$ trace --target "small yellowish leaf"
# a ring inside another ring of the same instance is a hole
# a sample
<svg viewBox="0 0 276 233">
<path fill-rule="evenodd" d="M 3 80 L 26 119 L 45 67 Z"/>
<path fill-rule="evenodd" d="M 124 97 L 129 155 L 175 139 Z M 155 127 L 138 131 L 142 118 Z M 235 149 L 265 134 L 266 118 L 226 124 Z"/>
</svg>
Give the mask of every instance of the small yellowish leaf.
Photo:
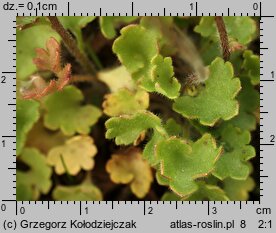
<svg viewBox="0 0 276 233">
<path fill-rule="evenodd" d="M 139 198 L 143 198 L 149 192 L 151 184 L 153 180 L 151 169 L 148 163 L 142 157 L 142 150 L 133 147 L 126 150 L 117 154 L 112 155 L 112 158 L 107 162 L 106 169 L 109 174 L 112 181 L 116 183 L 129 184 L 133 193 Z"/>
<path fill-rule="evenodd" d="M 108 94 L 106 95 L 103 104 L 104 113 L 109 116 L 117 116 L 125 114 L 133 114 L 137 112 L 138 111 L 147 109 L 149 105 L 149 95 L 146 91 L 142 90 L 139 90 L 135 92 L 130 91 L 126 89 L 122 89 L 118 91 L 119 92 Z"/>
<path fill-rule="evenodd" d="M 128 90 L 132 91 L 136 89 L 134 82 L 131 77 L 130 73 L 128 72 L 124 66 L 119 66 L 119 67 L 109 70 L 100 71 L 98 74 L 98 78 L 107 85 L 112 93 L 115 92 L 116 92 L 123 88 L 130 89 Z"/>
<path fill-rule="evenodd" d="M 97 153 L 97 149 L 94 143 L 92 138 L 88 136 L 76 136 L 68 140 L 67 140 L 65 144 L 60 146 L 55 147 L 49 151 L 47 158 L 47 163 L 55 168 L 55 172 L 59 175 L 66 173 L 71 175 L 75 175 L 79 173 L 81 169 L 87 170 L 91 170 L 94 166 L 94 162 L 93 158 Z"/>
</svg>

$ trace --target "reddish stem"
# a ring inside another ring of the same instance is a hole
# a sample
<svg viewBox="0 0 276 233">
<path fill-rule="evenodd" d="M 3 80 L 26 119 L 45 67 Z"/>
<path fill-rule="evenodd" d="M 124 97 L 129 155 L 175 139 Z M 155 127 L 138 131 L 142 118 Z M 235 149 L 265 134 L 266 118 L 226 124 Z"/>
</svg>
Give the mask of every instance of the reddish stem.
<svg viewBox="0 0 276 233">
<path fill-rule="evenodd" d="M 224 22 L 223 17 L 221 16 L 215 16 L 216 26 L 217 24 L 217 29 L 219 33 L 220 39 L 223 55 L 224 60 L 227 61 L 229 60 L 230 56 L 230 52 L 229 45 L 228 36 Z"/>
<path fill-rule="evenodd" d="M 69 51 L 77 60 L 82 66 L 85 70 L 87 72 L 95 76 L 96 74 L 96 70 L 94 66 L 87 57 L 87 56 L 80 51 L 76 43 L 76 42 L 71 35 L 61 24 L 56 16 L 49 16 L 48 18 L 51 24 L 53 29 L 60 35 L 64 43 Z"/>
</svg>

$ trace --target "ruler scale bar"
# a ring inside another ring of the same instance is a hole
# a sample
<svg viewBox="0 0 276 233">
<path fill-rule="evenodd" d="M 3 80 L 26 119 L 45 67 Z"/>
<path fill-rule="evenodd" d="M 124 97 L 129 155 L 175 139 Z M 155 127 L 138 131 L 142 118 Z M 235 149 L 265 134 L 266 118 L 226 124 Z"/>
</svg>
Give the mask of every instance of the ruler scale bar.
<svg viewBox="0 0 276 233">
<path fill-rule="evenodd" d="M 229 230 L 233 232 L 257 232 L 264 231 L 271 232 L 271 220 L 275 221 L 275 215 L 272 211 L 273 198 L 276 194 L 271 187 L 275 186 L 275 173 L 273 167 L 275 163 L 275 143 L 270 141 L 270 136 L 275 134 L 275 111 L 272 104 L 275 99 L 275 83 L 269 74 L 276 69 L 272 57 L 276 50 L 273 39 L 270 34 L 275 25 L 275 18 L 273 10 L 276 6 L 274 2 L 253 2 L 249 0 L 227 2 L 213 0 L 207 1 L 175 1 L 160 2 L 156 5 L 149 1 L 129 1 L 125 0 L 115 1 L 85 1 L 81 4 L 77 1 L 67 1 L 61 2 L 47 1 L 48 6 L 53 3 L 54 10 L 42 10 L 38 8 L 37 1 L 33 1 L 34 7 L 29 11 L 27 4 L 16 0 L 9 2 L 16 5 L 16 10 L 4 11 L 2 6 L 0 19 L 5 23 L 7 33 L 1 37 L 0 45 L 6 56 L 3 61 L 1 74 L 7 77 L 11 84 L 5 88 L 1 87 L 0 93 L 2 98 L 1 109 L 8 115 L 3 117 L 3 121 L 1 125 L 1 137 L 8 146 L 1 149 L 1 156 L 5 158 L 0 167 L 4 175 L 3 186 L 1 190 L 0 214 L 0 228 L 7 227 L 3 221 L 12 222 L 11 219 L 16 219 L 17 224 L 28 224 L 17 219 L 46 221 L 53 223 L 57 221 L 64 222 L 67 228 L 62 230 L 69 232 L 90 232 L 94 225 L 100 222 L 107 227 L 101 229 L 102 233 L 118 222 L 129 223 L 128 232 L 148 232 L 152 230 L 159 232 L 175 232 L 179 229 L 197 233 L 199 229 L 207 231 L 210 223 L 209 232 L 216 231 L 223 232 Z M 261 82 L 260 86 L 261 92 L 261 107 L 266 111 L 260 111 L 260 148 L 260 201 L 208 202 L 209 201 L 187 202 L 183 201 L 175 202 L 153 201 L 149 202 L 141 201 L 122 202 L 112 201 L 101 202 L 55 201 L 17 202 L 15 190 L 16 176 L 15 171 L 16 145 L 14 140 L 16 112 L 11 106 L 17 106 L 11 101 L 16 99 L 16 81 L 14 77 L 16 73 L 15 65 L 16 61 L 16 45 L 14 45 L 16 33 L 15 16 L 25 16 L 23 15 L 38 16 L 42 15 L 93 16 L 106 15 L 110 16 L 129 15 L 133 16 L 138 15 L 154 15 L 206 16 L 260 16 L 260 65 Z M 28 232 L 39 232 L 34 229 L 28 228 Z M 16 227 L 15 232 L 22 232 L 21 228 Z M 85 228 L 83 221 L 87 224 L 91 228 Z M 194 8 L 192 10 L 189 4 L 193 4 Z M 51 224 L 52 230 L 57 230 Z M 120 233 L 119 229 L 113 230 Z M 6 121 L 12 123 L 6 125 Z M 234 224 L 235 228 L 231 229 Z"/>
</svg>

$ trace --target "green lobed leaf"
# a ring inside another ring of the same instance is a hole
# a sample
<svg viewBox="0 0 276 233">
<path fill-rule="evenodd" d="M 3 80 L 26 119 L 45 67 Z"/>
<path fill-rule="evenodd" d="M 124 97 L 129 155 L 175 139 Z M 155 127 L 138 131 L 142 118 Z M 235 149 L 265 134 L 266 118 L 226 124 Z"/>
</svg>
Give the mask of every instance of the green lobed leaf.
<svg viewBox="0 0 276 233">
<path fill-rule="evenodd" d="M 202 37 L 200 43 L 200 47 L 199 51 L 202 59 L 205 65 L 209 65 L 215 58 L 221 56 L 221 50 L 219 45 L 218 42 L 214 41 L 210 41 L 208 38 Z"/>
<path fill-rule="evenodd" d="M 85 27 L 88 23 L 92 22 L 96 17 L 94 16 L 60 16 L 58 18 L 63 26 L 67 29 L 71 31 L 73 33 L 77 40 L 78 46 L 83 52 L 84 48 L 82 33 L 81 29 Z"/>
<path fill-rule="evenodd" d="M 206 184 L 206 183 L 201 181 L 196 183 L 199 187 L 198 190 L 186 199 L 186 200 L 193 201 L 203 200 L 214 201 L 229 201 L 229 199 L 224 191 L 219 187 L 215 185 Z"/>
<path fill-rule="evenodd" d="M 152 74 L 155 81 L 155 90 L 160 93 L 171 99 L 174 99 L 178 97 L 181 86 L 177 79 L 174 77 L 174 73 L 172 64 L 172 60 L 169 56 L 164 58 L 160 55 L 157 55 L 152 61 L 153 66 L 152 70 Z"/>
<path fill-rule="evenodd" d="M 174 25 L 174 18 L 170 16 L 162 17 L 155 16 L 157 17 L 151 16 L 153 17 L 142 17 L 140 24 L 142 26 L 152 33 L 154 34 L 158 43 L 158 47 L 162 55 L 166 56 L 170 56 L 176 52 L 178 48 L 176 48 L 174 39 L 175 39 L 172 35 L 172 33 Z"/>
<path fill-rule="evenodd" d="M 53 93 L 45 98 L 44 101 L 46 112 L 44 119 L 44 123 L 46 127 L 52 130 L 60 129 L 66 135 L 73 135 L 76 133 L 85 134 L 89 134 L 91 125 L 92 127 L 101 115 L 101 111 L 96 107 L 92 105 L 86 105 L 82 106 L 81 103 L 84 98 L 80 90 L 73 86 L 67 86 L 62 91 Z"/>
<path fill-rule="evenodd" d="M 247 201 L 249 198 L 249 192 L 253 191 L 255 184 L 254 179 L 253 179 L 250 177 L 249 177 L 245 180 L 237 180 L 229 178 L 225 179 L 223 183 L 223 187 L 228 197 L 233 201 Z"/>
<path fill-rule="evenodd" d="M 100 26 L 102 34 L 108 39 L 113 39 L 116 35 L 116 26 L 117 26 L 121 23 L 125 23 L 123 24 L 129 23 L 136 20 L 139 17 L 135 16 L 104 16 L 100 17 Z"/>
<path fill-rule="evenodd" d="M 151 138 L 145 146 L 144 149 L 143 153 L 143 157 L 148 161 L 151 166 L 156 166 L 159 162 L 159 161 L 155 155 L 156 146 L 162 141 L 166 139 L 168 136 L 166 131 L 163 130 L 165 129 L 158 127 L 156 127 L 153 131 Z"/>
<path fill-rule="evenodd" d="M 17 170 L 16 175 L 16 180 L 18 189 L 17 190 L 17 200 L 25 201 L 30 200 L 37 200 L 41 194 L 47 194 L 51 187 L 52 183 L 50 178 L 51 178 L 52 171 L 50 167 L 46 163 L 46 157 L 42 154 L 36 149 L 32 148 L 26 148 L 22 151 L 22 155 L 20 157 L 20 161 L 24 163 L 31 168 L 26 172 Z M 27 193 L 21 193 L 25 191 Z"/>
<path fill-rule="evenodd" d="M 227 16 L 229 17 L 224 17 L 225 25 L 230 38 L 230 39 L 234 39 L 238 41 L 240 43 L 245 45 L 252 41 L 254 38 L 257 31 L 257 26 L 255 22 L 251 17 L 243 16 Z"/>
<path fill-rule="evenodd" d="M 157 168 L 156 175 L 156 180 L 159 185 L 165 186 L 169 186 L 170 184 L 170 180 L 166 177 L 161 174 L 161 172 L 160 168 L 161 167 Z M 180 196 L 178 195 L 177 195 L 178 197 Z"/>
<path fill-rule="evenodd" d="M 31 186 L 30 188 L 29 184 L 28 186 L 21 184 L 17 181 L 16 190 L 16 200 L 19 201 L 31 201 L 38 198 L 39 194 L 37 190 L 33 191 Z"/>
<path fill-rule="evenodd" d="M 206 37 L 215 37 L 217 32 L 217 31 L 215 23 L 214 17 L 201 17 L 199 24 L 194 28 L 194 31 L 201 34 L 201 36 Z"/>
<path fill-rule="evenodd" d="M 182 136 L 183 132 L 183 126 L 177 123 L 173 118 L 169 118 L 166 122 L 166 125 L 165 123 L 164 127 L 169 136 Z"/>
<path fill-rule="evenodd" d="M 42 116 L 34 125 L 28 134 L 25 146 L 27 147 L 34 148 L 38 149 L 41 153 L 46 154 L 47 154 L 49 150 L 58 145 L 62 145 L 68 138 L 68 136 L 63 135 L 61 131 L 51 131 L 45 128 L 44 126 Z"/>
<path fill-rule="evenodd" d="M 153 34 L 144 28 L 138 25 L 130 25 L 125 27 L 121 31 L 121 35 L 114 41 L 113 46 L 113 50 L 117 55 L 120 61 L 127 69 L 131 74 L 134 80 L 136 81 L 144 88 L 148 91 L 155 91 L 154 82 L 151 72 L 152 72 L 152 66 L 151 62 L 154 57 L 158 54 L 158 49 L 157 45 L 156 38 Z"/>
<path fill-rule="evenodd" d="M 230 40 L 232 39 L 244 45 L 245 45 L 252 41 L 255 36 L 257 29 L 256 23 L 255 22 L 251 17 L 239 16 L 233 16 L 235 17 L 229 16 L 231 17 L 223 17 L 226 29 Z M 210 37 L 211 40 L 218 40 L 218 36 L 215 22 L 214 17 L 213 17 L 207 16 L 209 17 L 201 17 L 200 23 L 196 26 L 194 30 L 199 33 L 204 37 Z"/>
<path fill-rule="evenodd" d="M 108 120 L 107 120 L 105 124 L 107 129 L 106 133 L 106 137 L 107 139 L 111 139 L 115 138 L 115 143 L 118 145 L 128 145 L 136 141 L 140 134 L 146 130 L 152 128 L 156 128 L 161 127 L 161 120 L 156 116 L 150 112 L 145 111 L 141 111 L 133 115 L 123 115 L 118 117 L 114 117 Z"/>
<path fill-rule="evenodd" d="M 172 76 L 174 75 L 171 57 L 167 57 L 163 58 L 159 53 L 157 39 L 155 33 L 150 30 L 148 30 L 141 26 L 137 25 L 129 25 L 121 30 L 121 36 L 116 39 L 113 45 L 113 50 L 117 55 L 122 64 L 124 65 L 131 74 L 133 79 L 142 87 L 149 92 L 155 91 L 173 99 L 179 96 L 179 91 L 181 86 L 176 78 Z M 139 40 L 135 39 L 139 37 Z"/>
<path fill-rule="evenodd" d="M 84 184 L 72 186 L 66 186 L 58 185 L 53 191 L 53 196 L 54 200 L 61 201 L 101 201 L 103 200 L 103 196 L 99 188 L 98 189 L 95 185 L 91 184 L 84 183 Z"/>
<path fill-rule="evenodd" d="M 253 54 L 253 52 L 249 50 L 245 50 L 247 51 L 244 51 L 243 56 L 244 60 L 243 61 L 242 68 L 244 69 L 244 73 L 250 78 L 252 84 L 254 85 L 258 85 L 260 82 L 260 57 L 257 55 Z"/>
<path fill-rule="evenodd" d="M 255 157 L 255 149 L 250 145 L 248 145 L 251 139 L 250 131 L 242 130 L 229 124 L 219 129 L 221 137 L 221 141 L 225 143 L 224 147 L 225 151 L 224 153 L 217 162 L 215 170 L 213 171 L 213 175 L 222 180 L 228 177 L 239 180 L 246 180 L 250 173 L 250 163 L 247 161 L 254 157 Z"/>
<path fill-rule="evenodd" d="M 38 121 L 39 117 L 39 103 L 33 100 L 25 100 L 17 99 L 16 118 L 17 122 L 16 123 L 16 151 L 18 156 L 21 152 L 25 144 L 26 140 L 27 134 L 32 128 L 34 124 Z"/>
<path fill-rule="evenodd" d="M 240 81 L 241 79 L 242 88 L 240 92 L 237 97 L 238 102 L 239 100 L 240 109 L 239 114 L 233 118 L 229 121 L 224 123 L 227 124 L 229 123 L 243 130 L 255 130 L 256 128 L 256 118 L 253 113 L 257 110 L 260 104 L 260 95 L 258 91 L 256 90 L 247 77 L 241 77 Z"/>
<path fill-rule="evenodd" d="M 179 196 L 172 192 L 167 191 L 169 192 L 165 192 L 161 198 L 161 201 L 180 201 L 181 199 Z"/>
<path fill-rule="evenodd" d="M 171 190 L 173 191 L 181 197 L 189 195 L 198 190 L 199 186 L 195 180 L 201 177 L 205 177 L 215 168 L 215 164 L 221 153 L 223 147 L 217 148 L 215 141 L 210 134 L 204 134 L 199 140 L 195 142 L 190 144 L 177 138 L 171 138 L 161 142 L 157 146 L 156 151 L 156 155 L 159 160 L 160 158 L 160 169 L 161 175 L 165 177 L 168 181 Z"/>
<path fill-rule="evenodd" d="M 31 16 L 17 16 L 16 19 L 16 25 L 17 29 L 22 30 L 23 30 L 30 27 L 35 26 L 35 24 L 46 23 L 45 17 Z"/>
<path fill-rule="evenodd" d="M 37 69 L 34 63 L 33 64 L 33 59 L 36 55 L 35 50 L 37 48 L 41 48 L 45 47 L 46 42 L 50 37 L 54 37 L 59 43 L 61 37 L 48 25 L 36 25 L 23 30 L 16 30 L 17 45 L 16 48 L 16 72 L 17 78 L 22 80 L 28 78 L 28 76 L 35 72 Z"/>
<path fill-rule="evenodd" d="M 142 90 L 138 90 L 135 92 L 130 91 L 127 89 L 122 89 L 118 91 L 119 92 L 108 94 L 106 95 L 103 104 L 104 113 L 109 116 L 117 116 L 125 114 L 133 114 L 141 110 L 144 110 L 148 108 L 149 104 L 149 95 L 146 91 Z"/>
<path fill-rule="evenodd" d="M 235 98 L 241 87 L 239 79 L 233 77 L 233 69 L 231 63 L 227 62 L 225 63 L 221 58 L 217 58 L 210 64 L 210 73 L 209 77 L 205 82 L 205 87 L 200 91 L 198 95 L 194 97 L 190 96 L 183 96 L 175 100 L 173 107 L 175 111 L 181 114 L 185 117 L 191 119 L 199 119 L 201 124 L 209 126 L 213 126 L 219 119 L 228 120 L 232 118 L 238 114 L 239 108 L 238 103 Z"/>
</svg>

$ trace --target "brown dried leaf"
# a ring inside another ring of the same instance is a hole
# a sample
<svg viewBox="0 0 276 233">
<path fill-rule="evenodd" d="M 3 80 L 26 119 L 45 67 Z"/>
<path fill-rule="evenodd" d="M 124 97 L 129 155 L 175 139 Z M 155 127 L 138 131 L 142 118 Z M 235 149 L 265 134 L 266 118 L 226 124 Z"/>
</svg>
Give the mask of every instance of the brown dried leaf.
<svg viewBox="0 0 276 233">
<path fill-rule="evenodd" d="M 62 69 L 61 60 L 61 56 L 60 45 L 56 39 L 52 37 L 46 42 L 46 50 L 42 48 L 36 48 L 36 57 L 32 60 L 39 70 L 46 71 L 51 71 L 57 76 L 58 80 L 52 80 L 47 84 L 40 76 L 33 76 L 30 81 L 30 88 L 26 90 L 25 88 L 21 90 L 23 98 L 26 99 L 39 99 L 50 93 L 51 93 L 57 90 L 60 91 L 69 83 L 71 75 L 71 64 L 67 64 Z M 39 81 L 37 82 L 38 78 L 39 77 Z"/>
<path fill-rule="evenodd" d="M 36 51 L 36 58 L 33 59 L 34 64 L 36 64 L 37 68 L 40 70 L 52 71 L 53 73 L 57 73 L 61 70 L 60 59 L 60 55 L 61 51 L 60 50 L 60 46 L 56 39 L 52 37 L 50 37 L 50 38 L 46 43 L 46 50 L 42 48 L 37 48 Z"/>
</svg>

